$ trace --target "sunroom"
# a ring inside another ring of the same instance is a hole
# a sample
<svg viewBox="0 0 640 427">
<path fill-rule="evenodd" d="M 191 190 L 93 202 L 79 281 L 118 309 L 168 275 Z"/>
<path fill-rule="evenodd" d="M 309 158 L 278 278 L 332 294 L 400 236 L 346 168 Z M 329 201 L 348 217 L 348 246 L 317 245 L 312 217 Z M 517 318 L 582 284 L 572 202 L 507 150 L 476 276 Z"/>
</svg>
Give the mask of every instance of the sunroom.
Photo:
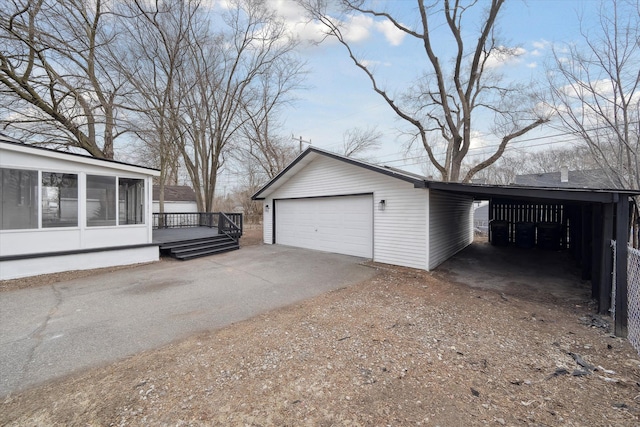
<svg viewBox="0 0 640 427">
<path fill-rule="evenodd" d="M 152 238 L 151 203 L 152 178 L 159 175 L 159 171 L 134 165 L 30 146 L 14 140 L 0 137 L 0 280 L 71 270 L 87 269 L 158 261 L 158 249 Z"/>
</svg>

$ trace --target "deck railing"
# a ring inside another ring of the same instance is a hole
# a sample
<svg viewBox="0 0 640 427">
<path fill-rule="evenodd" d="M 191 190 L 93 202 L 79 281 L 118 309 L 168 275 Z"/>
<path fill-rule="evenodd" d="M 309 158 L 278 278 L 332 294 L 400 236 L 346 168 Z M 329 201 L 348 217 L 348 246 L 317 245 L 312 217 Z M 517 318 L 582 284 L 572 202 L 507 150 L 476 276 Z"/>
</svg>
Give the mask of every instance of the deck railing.
<svg viewBox="0 0 640 427">
<path fill-rule="evenodd" d="M 242 235 L 242 228 L 243 222 L 241 213 L 224 213 L 220 212 L 218 218 L 218 230 L 236 239 L 240 238 Z"/>
<path fill-rule="evenodd" d="M 175 213 L 153 213 L 153 229 L 181 228 L 192 227 L 217 227 L 219 232 L 227 234 L 237 239 L 242 236 L 243 224 L 243 217 L 241 213 L 205 212 L 179 212 Z"/>
</svg>

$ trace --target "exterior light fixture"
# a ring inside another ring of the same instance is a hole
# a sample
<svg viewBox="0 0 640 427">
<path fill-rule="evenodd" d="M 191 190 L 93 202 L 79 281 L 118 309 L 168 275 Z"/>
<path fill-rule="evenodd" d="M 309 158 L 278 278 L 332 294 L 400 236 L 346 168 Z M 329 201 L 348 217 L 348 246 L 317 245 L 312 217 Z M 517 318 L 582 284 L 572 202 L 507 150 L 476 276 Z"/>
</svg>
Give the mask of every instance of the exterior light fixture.
<svg viewBox="0 0 640 427">
<path fill-rule="evenodd" d="M 379 204 L 379 210 L 384 211 L 386 206 L 386 202 L 383 198 L 381 201 L 380 199 L 378 206 Z"/>
<path fill-rule="evenodd" d="M 269 205 L 267 205 L 269 204 L 265 205 L 265 212 L 269 212 Z"/>
</svg>

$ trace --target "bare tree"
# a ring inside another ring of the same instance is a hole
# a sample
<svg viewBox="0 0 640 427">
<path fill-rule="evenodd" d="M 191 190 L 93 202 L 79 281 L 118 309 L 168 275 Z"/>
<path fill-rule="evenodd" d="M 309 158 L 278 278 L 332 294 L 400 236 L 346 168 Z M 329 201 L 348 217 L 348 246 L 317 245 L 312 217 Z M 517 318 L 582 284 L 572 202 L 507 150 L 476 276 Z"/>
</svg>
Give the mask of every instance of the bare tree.
<svg viewBox="0 0 640 427">
<path fill-rule="evenodd" d="M 512 57 L 516 52 L 499 44 L 495 32 L 496 22 L 504 0 L 492 0 L 488 2 L 448 0 L 426 4 L 424 0 L 416 0 L 420 23 L 414 27 L 403 24 L 400 18 L 385 9 L 374 9 L 380 3 L 366 0 L 338 0 L 344 14 L 351 16 L 355 14 L 383 20 L 401 32 L 417 40 L 424 49 L 423 53 L 427 66 L 421 79 L 405 88 L 405 94 L 396 97 L 382 85 L 374 70 L 367 61 L 357 56 L 352 45 L 345 36 L 342 23 L 348 20 L 330 16 L 325 0 L 299 0 L 315 20 L 323 24 L 329 35 L 335 37 L 346 49 L 353 63 L 365 73 L 372 85 L 374 91 L 380 95 L 398 117 L 410 125 L 414 137 L 421 143 L 431 162 L 445 181 L 469 181 L 476 173 L 494 163 L 503 153 L 508 143 L 548 121 L 526 106 L 532 102 L 521 94 L 523 88 L 502 83 L 501 78 L 487 66 L 491 60 L 502 57 Z M 463 176 L 461 168 L 471 146 L 472 131 L 480 119 L 485 121 L 493 116 L 495 124 L 493 131 L 500 140 L 494 153 L 473 165 Z M 441 58 L 436 51 L 439 44 L 447 44 L 451 40 L 455 46 L 453 58 Z M 448 31 L 449 40 L 434 39 L 433 33 L 437 16 Z M 479 24 L 470 20 L 483 5 L 486 9 Z M 446 153 L 443 161 L 433 149 L 444 144 Z M 474 35 L 473 28 L 480 28 Z"/>
<path fill-rule="evenodd" d="M 504 185 L 514 184 L 517 175 L 559 172 L 564 166 L 571 170 L 587 171 L 595 169 L 597 165 L 592 160 L 589 152 L 583 147 L 571 147 L 569 148 L 555 148 L 531 152 L 516 150 L 508 151 L 497 161 L 489 167 L 480 172 L 477 177 L 489 184 Z M 593 176 L 600 177 L 599 173 Z"/>
<path fill-rule="evenodd" d="M 640 5 L 638 0 L 601 2 L 598 21 L 599 25 L 596 29 L 582 28 L 583 45 L 567 44 L 554 50 L 554 63 L 549 73 L 550 97 L 547 101 L 549 107 L 555 111 L 563 130 L 568 130 L 583 140 L 597 164 L 615 181 L 620 182 L 627 188 L 640 188 L 639 148 L 640 130 L 640 43 Z"/>
<path fill-rule="evenodd" d="M 177 184 L 181 158 L 180 137 L 186 133 L 182 118 L 183 98 L 181 81 L 194 52 L 193 47 L 206 42 L 209 32 L 208 28 L 209 22 L 198 1 L 169 0 L 153 3 L 137 0 L 121 4 L 119 14 L 127 19 L 121 20 L 120 32 L 126 35 L 127 42 L 112 52 L 112 57 L 118 59 L 116 65 L 125 76 L 133 94 L 128 101 L 127 109 L 133 114 L 132 129 L 144 145 L 137 149 L 145 161 L 160 169 L 159 188 L 159 210 L 164 213 L 164 184 Z"/>
<path fill-rule="evenodd" d="M 509 185 L 515 182 L 516 175 L 524 173 L 528 173 L 527 165 L 528 161 L 526 153 L 514 152 L 516 153 L 506 153 L 498 160 L 488 167 L 479 172 L 475 177 L 483 183 L 497 185 Z"/>
<path fill-rule="evenodd" d="M 105 1 L 68 0 L 63 2 L 46 0 L 15 0 L 3 2 L 0 8 L 0 42 L 3 47 L 0 51 L 0 91 L 5 109 L 0 121 L 3 128 L 11 128 L 12 132 L 30 135 L 40 142 L 83 149 L 95 157 L 114 158 L 114 141 L 120 132 L 117 104 L 123 81 L 109 66 L 105 49 L 117 39 L 112 27 L 103 23 L 113 18 Z"/>
<path fill-rule="evenodd" d="M 296 41 L 291 39 L 283 22 L 259 0 L 235 0 L 230 2 L 228 11 L 223 18 L 227 28 L 205 44 L 192 46 L 191 62 L 187 66 L 181 91 L 184 98 L 184 110 L 183 117 L 185 134 L 181 136 L 180 150 L 186 167 L 197 195 L 199 210 L 212 212 L 218 172 L 223 166 L 229 149 L 239 144 L 244 127 L 250 119 L 252 110 L 251 106 L 255 105 L 261 83 L 260 78 L 287 60 L 296 45 Z"/>
<path fill-rule="evenodd" d="M 526 156 L 527 161 L 520 173 L 544 173 L 559 172 L 564 166 L 570 170 L 581 171 L 585 171 L 597 168 L 591 157 L 589 152 L 583 147 L 578 146 L 567 148 L 555 148 L 527 153 Z"/>
<path fill-rule="evenodd" d="M 343 139 L 342 154 L 348 157 L 361 157 L 365 152 L 376 149 L 380 147 L 380 140 L 382 137 L 382 133 L 374 126 L 372 127 L 361 128 L 357 127 L 346 130 L 343 135 Z"/>
<path fill-rule="evenodd" d="M 258 76 L 255 86 L 251 90 L 252 94 L 243 106 L 246 120 L 241 130 L 244 143 L 235 150 L 235 156 L 241 165 L 246 165 L 247 171 L 253 171 L 256 166 L 263 172 L 256 178 L 263 183 L 277 175 L 298 154 L 297 149 L 290 139 L 281 133 L 280 114 L 282 107 L 292 105 L 292 92 L 301 87 L 305 72 L 304 68 L 305 64 L 292 55 L 287 55 Z M 257 175 L 257 171 L 251 173 Z"/>
<path fill-rule="evenodd" d="M 584 26 L 581 32 L 585 47 L 573 44 L 554 50 L 555 63 L 550 73 L 550 99 L 548 104 L 557 114 L 563 128 L 568 129 L 583 140 L 600 168 L 608 174 L 610 180 L 621 183 L 625 188 L 640 189 L 640 90 L 640 3 L 636 0 L 616 0 L 601 3 L 597 30 L 590 31 L 590 27 Z M 634 228 L 632 245 L 637 248 L 640 244 L 640 214 L 637 207 L 640 200 L 636 197 L 633 219 Z"/>
</svg>

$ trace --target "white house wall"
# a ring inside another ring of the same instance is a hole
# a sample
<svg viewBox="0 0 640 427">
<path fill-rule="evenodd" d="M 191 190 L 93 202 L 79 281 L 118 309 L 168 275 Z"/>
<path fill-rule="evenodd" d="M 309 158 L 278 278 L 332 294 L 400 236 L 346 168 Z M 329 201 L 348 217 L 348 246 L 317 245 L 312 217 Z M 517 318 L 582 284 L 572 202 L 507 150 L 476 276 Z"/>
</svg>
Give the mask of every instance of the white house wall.
<svg viewBox="0 0 640 427">
<path fill-rule="evenodd" d="M 429 206 L 429 270 L 433 269 L 450 257 L 473 242 L 473 197 L 430 190 Z"/>
<path fill-rule="evenodd" d="M 0 280 L 5 280 L 66 271 L 81 270 L 137 264 L 158 261 L 159 253 L 157 246 L 149 246 L 140 248 L 132 248 L 115 251 L 80 253 L 69 255 L 25 259 L 8 261 L 3 261 L 0 270 Z"/>
<path fill-rule="evenodd" d="M 428 191 L 414 188 L 414 184 L 324 156 L 319 156 L 264 199 L 264 242 L 268 244 L 273 242 L 273 200 L 276 199 L 275 207 L 277 216 L 277 199 L 284 199 L 363 194 L 373 194 L 372 204 L 374 229 L 373 246 L 373 261 L 423 269 L 427 269 L 427 225 L 426 220 Z M 381 210 L 379 206 L 379 200 L 385 200 L 385 209 Z"/>
<path fill-rule="evenodd" d="M 105 227 L 86 227 L 86 206 L 84 202 L 77 206 L 79 226 L 73 227 L 48 228 L 0 231 L 0 256 L 7 257 L 32 254 L 52 253 L 66 251 L 80 251 L 86 249 L 123 247 L 152 244 L 151 211 L 151 191 L 153 171 L 130 165 L 100 161 L 48 151 L 39 152 L 33 149 L 10 146 L 0 152 L 0 166 L 4 168 L 78 174 L 78 200 L 85 200 L 86 192 L 86 175 L 96 175 L 140 179 L 145 179 L 146 207 L 145 224 L 136 224 Z M 9 275 L 16 277 L 26 277 L 22 274 L 8 273 L 18 268 L 27 275 L 50 273 L 59 271 L 120 265 L 158 260 L 158 246 L 150 246 L 146 248 L 96 252 L 102 256 L 83 254 L 24 259 L 22 260 L 2 261 L 0 276 L 4 279 Z M 85 260 L 78 263 L 70 261 L 76 259 Z M 101 265 L 99 259 L 105 260 Z"/>
<path fill-rule="evenodd" d="M 164 213 L 193 213 L 198 212 L 197 206 L 196 202 L 176 201 L 164 201 Z M 159 201 L 153 201 L 153 213 L 160 213 Z"/>
</svg>

